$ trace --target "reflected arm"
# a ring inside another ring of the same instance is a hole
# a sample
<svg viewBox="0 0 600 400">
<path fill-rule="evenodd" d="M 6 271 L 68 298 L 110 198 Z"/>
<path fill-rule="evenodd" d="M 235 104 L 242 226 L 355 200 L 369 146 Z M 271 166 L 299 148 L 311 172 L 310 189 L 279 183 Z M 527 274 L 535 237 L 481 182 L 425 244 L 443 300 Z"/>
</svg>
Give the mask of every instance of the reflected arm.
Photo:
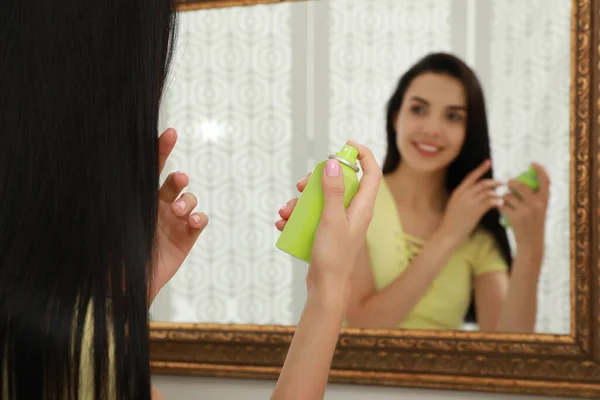
<svg viewBox="0 0 600 400">
<path fill-rule="evenodd" d="M 351 297 L 347 319 L 349 326 L 364 328 L 394 328 L 406 318 L 426 292 L 445 265 L 456 246 L 454 242 L 436 234 L 425 245 L 419 254 L 411 263 L 405 271 L 388 286 L 379 291 L 375 290 L 372 273 L 372 268 L 369 260 L 367 247 L 365 243 L 359 255 L 359 262 L 353 282 Z"/>
<path fill-rule="evenodd" d="M 539 277 L 542 260 L 541 256 L 530 254 L 518 254 L 517 252 L 513 265 L 509 286 L 496 326 L 496 331 L 504 332 L 523 333 L 533 332 L 535 327 L 537 308 L 537 296 Z"/>
</svg>

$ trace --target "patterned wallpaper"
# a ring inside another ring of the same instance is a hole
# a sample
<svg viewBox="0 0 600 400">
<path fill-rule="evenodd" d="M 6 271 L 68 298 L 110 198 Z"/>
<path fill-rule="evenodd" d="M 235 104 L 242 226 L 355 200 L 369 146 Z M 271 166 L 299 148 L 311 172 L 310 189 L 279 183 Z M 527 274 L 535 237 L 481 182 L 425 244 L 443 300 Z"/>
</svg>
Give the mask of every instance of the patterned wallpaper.
<svg viewBox="0 0 600 400">
<path fill-rule="evenodd" d="M 416 2 L 401 0 L 358 1 L 350 0 L 328 1 L 331 24 L 328 43 L 330 62 L 330 68 L 326 71 L 329 82 L 329 126 L 330 152 L 350 137 L 368 144 L 382 162 L 386 147 L 385 130 L 385 111 L 386 103 L 396 86 L 400 75 L 425 54 L 434 51 L 452 51 L 451 40 L 452 23 L 451 14 L 453 0 L 429 0 Z"/>
<path fill-rule="evenodd" d="M 295 324 L 303 303 L 305 267 L 273 248 L 278 234 L 272 226 L 278 208 L 295 193 L 294 183 L 330 152 L 338 149 L 348 137 L 368 144 L 381 161 L 385 152 L 384 106 L 399 77 L 415 60 L 432 51 L 451 51 L 466 60 L 478 73 L 486 94 L 495 169 L 501 179 L 516 175 L 533 159 L 548 166 L 552 180 L 546 252 L 539 292 L 538 332 L 567 333 L 569 329 L 569 285 L 568 170 L 570 2 L 562 0 L 490 0 L 485 2 L 472 0 L 329 0 L 182 13 L 177 57 L 162 111 L 162 125 L 177 127 L 181 140 L 166 169 L 187 171 L 191 177 L 191 189 L 199 196 L 199 207 L 212 219 L 200 242 L 173 281 L 162 291 L 153 308 L 154 318 L 160 321 Z"/>
<path fill-rule="evenodd" d="M 541 162 L 547 169 L 552 182 L 550 190 L 551 194 L 547 218 L 545 256 L 538 293 L 538 308 L 537 331 L 548 333 L 570 333 L 570 323 L 569 178 L 569 101 L 570 67 L 570 2 L 559 0 L 495 0 L 491 2 L 490 46 L 486 85 L 492 137 L 492 155 L 497 173 L 504 179 L 514 176 L 525 169 L 531 161 Z"/>
<path fill-rule="evenodd" d="M 290 7 L 284 6 L 186 12 L 181 14 L 179 40 L 174 68 L 162 108 L 162 126 L 174 126 L 179 131 L 179 142 L 164 171 L 180 170 L 189 173 L 191 184 L 188 189 L 198 196 L 199 209 L 207 213 L 211 222 L 184 265 L 157 302 L 154 312 L 154 319 L 187 322 L 259 323 L 264 324 L 291 323 L 291 262 L 283 253 L 274 249 L 277 233 L 273 226 L 276 210 L 282 205 L 277 202 L 292 195 L 289 184 L 293 178 L 290 168 L 292 144 L 290 93 L 291 53 Z"/>
</svg>

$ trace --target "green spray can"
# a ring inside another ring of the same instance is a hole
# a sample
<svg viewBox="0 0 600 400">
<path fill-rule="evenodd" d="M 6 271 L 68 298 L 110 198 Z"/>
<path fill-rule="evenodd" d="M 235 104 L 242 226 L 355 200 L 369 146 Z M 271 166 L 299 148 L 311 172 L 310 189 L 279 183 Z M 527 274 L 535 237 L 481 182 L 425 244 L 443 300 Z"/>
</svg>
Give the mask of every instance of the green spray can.
<svg viewBox="0 0 600 400">
<path fill-rule="evenodd" d="M 536 170 L 530 166 L 529 169 L 521 173 L 516 179 L 521 182 L 528 186 L 532 191 L 536 192 L 539 188 L 539 179 Z M 500 224 L 506 228 L 510 227 L 510 222 L 506 216 L 502 214 Z M 511 188 L 511 191 L 516 197 L 521 198 L 520 194 L 515 190 Z"/>
<path fill-rule="evenodd" d="M 299 259 L 309 263 L 311 257 L 314 238 L 322 215 L 324 200 L 322 188 L 322 175 L 326 160 L 317 164 L 306 185 L 276 244 L 277 248 Z M 358 150 L 347 144 L 338 152 L 327 159 L 338 159 L 344 179 L 345 190 L 344 199 L 344 205 L 346 209 L 358 190 L 359 182 L 357 174 L 359 170 L 357 164 Z"/>
</svg>

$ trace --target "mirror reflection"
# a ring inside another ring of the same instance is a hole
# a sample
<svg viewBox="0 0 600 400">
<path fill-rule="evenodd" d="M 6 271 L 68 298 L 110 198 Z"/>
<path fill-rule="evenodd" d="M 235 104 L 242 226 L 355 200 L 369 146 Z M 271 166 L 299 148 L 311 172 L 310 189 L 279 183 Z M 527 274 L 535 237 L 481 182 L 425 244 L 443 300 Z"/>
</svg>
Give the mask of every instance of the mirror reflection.
<svg viewBox="0 0 600 400">
<path fill-rule="evenodd" d="M 376 210 L 357 269 L 345 324 L 350 327 L 510 331 L 564 334 L 570 331 L 569 250 L 569 161 L 570 1 L 491 1 L 327 0 L 246 7 L 181 12 L 175 59 L 161 111 L 161 126 L 177 128 L 179 139 L 164 172 L 185 171 L 191 179 L 188 189 L 198 195 L 198 209 L 209 215 L 210 223 L 182 268 L 158 296 L 152 307 L 153 320 L 192 323 L 202 322 L 295 325 L 305 300 L 307 265 L 274 247 L 283 224 L 299 194 L 296 183 L 331 153 L 338 151 L 349 138 L 371 147 L 385 174 L 378 195 Z"/>
</svg>

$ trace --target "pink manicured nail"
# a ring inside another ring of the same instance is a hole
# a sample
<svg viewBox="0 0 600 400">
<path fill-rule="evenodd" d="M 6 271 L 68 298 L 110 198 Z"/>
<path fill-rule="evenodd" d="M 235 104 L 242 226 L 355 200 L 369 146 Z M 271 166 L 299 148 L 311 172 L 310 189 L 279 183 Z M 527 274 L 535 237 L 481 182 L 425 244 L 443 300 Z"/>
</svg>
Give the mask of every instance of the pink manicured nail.
<svg viewBox="0 0 600 400">
<path fill-rule="evenodd" d="M 198 215 L 194 215 L 191 217 L 194 223 L 197 224 L 200 222 L 200 217 Z"/>
<path fill-rule="evenodd" d="M 181 210 L 184 211 L 186 206 L 185 202 L 181 200 L 176 202 L 176 206 Z"/>
<path fill-rule="evenodd" d="M 329 176 L 338 176 L 340 172 L 340 166 L 338 161 L 334 159 L 329 159 L 326 163 L 325 170 L 326 168 L 326 175 Z"/>
</svg>

